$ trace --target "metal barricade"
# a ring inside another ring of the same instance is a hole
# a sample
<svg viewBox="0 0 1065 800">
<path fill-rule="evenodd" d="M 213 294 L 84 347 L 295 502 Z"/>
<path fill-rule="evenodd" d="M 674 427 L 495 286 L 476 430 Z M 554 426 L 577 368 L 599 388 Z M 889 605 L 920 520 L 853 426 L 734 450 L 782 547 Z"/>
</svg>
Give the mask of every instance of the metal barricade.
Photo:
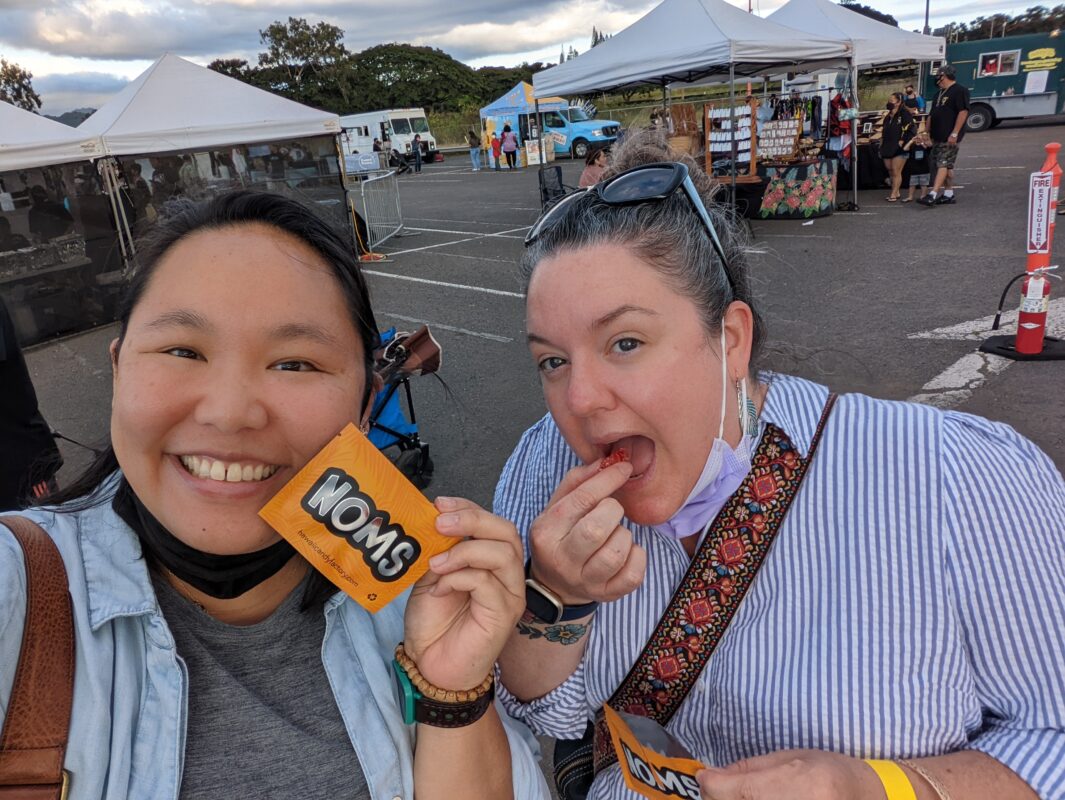
<svg viewBox="0 0 1065 800">
<path fill-rule="evenodd" d="M 343 159 L 348 203 L 356 233 L 360 240 L 361 250 L 372 252 L 381 244 L 402 231 L 403 221 L 397 174 L 388 164 L 388 155 L 382 151 L 362 154 L 348 154 Z"/>
</svg>

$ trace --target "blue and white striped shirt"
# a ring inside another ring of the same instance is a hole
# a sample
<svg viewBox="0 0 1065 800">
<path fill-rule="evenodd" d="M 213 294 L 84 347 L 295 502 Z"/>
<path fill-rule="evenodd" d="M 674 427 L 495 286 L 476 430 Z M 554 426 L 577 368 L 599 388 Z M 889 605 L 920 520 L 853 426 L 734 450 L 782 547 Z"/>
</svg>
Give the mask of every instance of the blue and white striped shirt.
<svg viewBox="0 0 1065 800">
<path fill-rule="evenodd" d="M 1005 763 L 1045 798 L 1065 799 L 1065 481 L 1046 455 L 1010 427 L 966 414 L 850 394 L 839 397 L 810 471 L 756 579 L 697 684 L 667 727 L 706 763 L 718 766 L 777 750 L 812 747 L 864 758 L 925 757 L 971 747 Z M 501 688 L 505 706 L 542 735 L 575 739 L 619 684 L 645 644 L 690 562 L 680 543 L 630 523 L 636 541 L 648 551 L 645 583 L 630 595 L 600 607 L 589 634 L 585 657 L 573 676 L 546 696 L 523 705 Z M 579 463 L 548 416 L 527 431 L 503 471 L 495 496 L 494 511 L 514 521 L 524 537 L 566 470 Z M 761 418 L 782 428 L 805 456 L 827 396 L 827 388 L 795 377 L 763 375 L 771 383 Z M 632 798 L 615 765 L 597 777 L 590 799 Z"/>
</svg>

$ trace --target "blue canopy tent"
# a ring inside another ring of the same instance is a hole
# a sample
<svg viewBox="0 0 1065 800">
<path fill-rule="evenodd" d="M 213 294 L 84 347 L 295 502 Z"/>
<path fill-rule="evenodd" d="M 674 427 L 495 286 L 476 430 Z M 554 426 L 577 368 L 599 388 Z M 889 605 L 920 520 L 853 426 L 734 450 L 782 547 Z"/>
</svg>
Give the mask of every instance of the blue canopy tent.
<svg viewBox="0 0 1065 800">
<path fill-rule="evenodd" d="M 537 101 L 533 96 L 533 85 L 520 81 L 516 86 L 494 101 L 480 110 L 482 134 L 486 148 L 493 132 L 501 132 L 504 126 L 509 124 L 512 130 L 518 134 L 519 143 L 524 143 L 531 135 L 532 127 L 542 131 L 542 122 L 533 126 L 537 113 L 567 109 L 569 103 L 561 97 L 553 97 L 541 98 Z"/>
</svg>

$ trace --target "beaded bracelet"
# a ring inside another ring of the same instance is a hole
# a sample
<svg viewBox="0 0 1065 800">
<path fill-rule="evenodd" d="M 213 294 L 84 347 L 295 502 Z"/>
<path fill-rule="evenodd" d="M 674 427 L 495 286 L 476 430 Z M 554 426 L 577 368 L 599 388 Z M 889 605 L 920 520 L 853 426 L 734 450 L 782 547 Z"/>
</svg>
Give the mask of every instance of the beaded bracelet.
<svg viewBox="0 0 1065 800">
<path fill-rule="evenodd" d="M 912 761 L 905 759 L 895 759 L 898 763 L 910 769 L 928 783 L 935 793 L 939 800 L 952 800 L 951 796 L 940 780 L 934 775 L 927 770 Z"/>
<path fill-rule="evenodd" d="M 474 702 L 485 696 L 493 688 L 494 678 L 494 671 L 489 673 L 483 681 L 476 687 L 466 690 L 453 690 L 443 689 L 428 682 L 421 674 L 416 664 L 405 651 L 404 643 L 400 642 L 397 646 L 395 652 L 395 660 L 406 673 L 412 685 L 425 697 L 440 703 L 465 704 Z"/>
</svg>

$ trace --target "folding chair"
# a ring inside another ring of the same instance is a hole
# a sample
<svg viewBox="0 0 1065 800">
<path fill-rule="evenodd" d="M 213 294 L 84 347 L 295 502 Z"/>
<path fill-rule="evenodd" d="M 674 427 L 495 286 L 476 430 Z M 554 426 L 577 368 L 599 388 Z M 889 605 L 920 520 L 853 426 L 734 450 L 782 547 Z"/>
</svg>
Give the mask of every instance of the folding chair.
<svg viewBox="0 0 1065 800">
<path fill-rule="evenodd" d="M 561 166 L 556 165 L 542 168 L 538 172 L 542 211 L 561 197 L 576 188 L 563 183 Z"/>
</svg>

